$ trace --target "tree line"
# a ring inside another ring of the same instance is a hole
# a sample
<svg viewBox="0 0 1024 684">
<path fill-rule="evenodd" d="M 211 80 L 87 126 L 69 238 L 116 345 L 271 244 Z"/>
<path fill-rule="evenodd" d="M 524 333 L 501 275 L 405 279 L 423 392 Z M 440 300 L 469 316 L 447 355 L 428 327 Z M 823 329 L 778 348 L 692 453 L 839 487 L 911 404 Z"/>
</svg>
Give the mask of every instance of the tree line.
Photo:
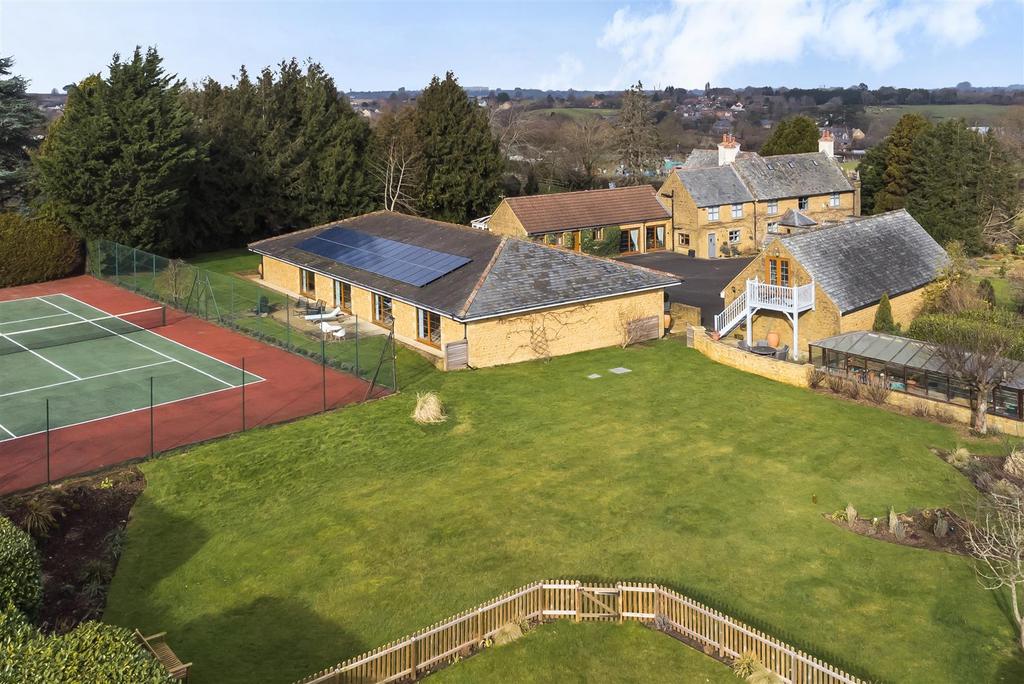
<svg viewBox="0 0 1024 684">
<path fill-rule="evenodd" d="M 472 104 L 452 73 L 434 78 L 405 116 L 411 134 L 403 138 L 417 167 L 401 190 L 410 200 L 404 206 L 389 202 L 388 162 L 393 126 L 378 135 L 338 92 L 333 78 L 317 63 L 286 60 L 253 76 L 243 67 L 228 85 L 209 78 L 192 87 L 166 72 L 157 50 L 137 48 L 127 60 L 115 54 L 105 77 L 92 74 L 71 88 L 63 115 L 52 125 L 38 151 L 17 164 L 31 212 L 56 222 L 83 239 L 104 238 L 167 254 L 180 254 L 238 245 L 276 233 L 335 220 L 385 207 L 417 212 L 438 219 L 462 223 L 490 211 L 498 199 L 504 162 L 484 111 Z"/>
</svg>

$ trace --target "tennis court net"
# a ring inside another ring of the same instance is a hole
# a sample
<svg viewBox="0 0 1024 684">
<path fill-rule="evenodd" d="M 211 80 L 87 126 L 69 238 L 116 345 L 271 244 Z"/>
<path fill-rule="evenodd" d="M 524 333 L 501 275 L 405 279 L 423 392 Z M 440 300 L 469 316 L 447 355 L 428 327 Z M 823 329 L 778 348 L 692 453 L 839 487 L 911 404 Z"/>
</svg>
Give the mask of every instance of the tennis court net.
<svg viewBox="0 0 1024 684">
<path fill-rule="evenodd" d="M 89 318 L 24 330 L 5 332 L 0 325 L 0 355 L 31 351 L 109 337 L 121 336 L 166 325 L 166 307 L 159 306 L 126 313 Z"/>
</svg>

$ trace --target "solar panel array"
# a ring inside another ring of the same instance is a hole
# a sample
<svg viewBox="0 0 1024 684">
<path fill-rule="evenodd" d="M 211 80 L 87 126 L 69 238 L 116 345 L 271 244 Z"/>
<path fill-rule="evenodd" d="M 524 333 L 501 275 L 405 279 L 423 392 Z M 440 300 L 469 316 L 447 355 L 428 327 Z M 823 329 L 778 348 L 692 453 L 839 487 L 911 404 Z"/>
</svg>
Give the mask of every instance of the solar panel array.
<svg viewBox="0 0 1024 684">
<path fill-rule="evenodd" d="M 338 262 L 356 268 L 418 287 L 422 287 L 470 262 L 469 258 L 437 251 L 364 233 L 350 229 L 337 227 L 328 229 L 297 244 L 297 248 Z"/>
</svg>

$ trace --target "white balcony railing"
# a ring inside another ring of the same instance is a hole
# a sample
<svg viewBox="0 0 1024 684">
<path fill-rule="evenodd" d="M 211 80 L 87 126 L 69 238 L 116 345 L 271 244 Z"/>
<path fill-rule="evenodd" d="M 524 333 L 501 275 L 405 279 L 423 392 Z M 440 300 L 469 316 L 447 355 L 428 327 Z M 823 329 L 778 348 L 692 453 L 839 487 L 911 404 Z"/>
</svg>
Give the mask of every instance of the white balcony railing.
<svg viewBox="0 0 1024 684">
<path fill-rule="evenodd" d="M 791 312 L 800 312 L 808 310 L 814 307 L 815 299 L 814 283 L 793 287 L 763 283 L 756 280 L 748 280 L 746 286 L 746 305 L 755 309 L 760 308 Z"/>
</svg>

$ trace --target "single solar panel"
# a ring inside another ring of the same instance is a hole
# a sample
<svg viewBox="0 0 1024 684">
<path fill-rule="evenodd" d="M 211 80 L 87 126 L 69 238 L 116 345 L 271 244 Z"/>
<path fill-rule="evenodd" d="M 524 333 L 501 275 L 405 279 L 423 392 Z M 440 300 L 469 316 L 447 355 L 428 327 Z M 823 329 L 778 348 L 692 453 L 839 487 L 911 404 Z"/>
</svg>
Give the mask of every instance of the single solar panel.
<svg viewBox="0 0 1024 684">
<path fill-rule="evenodd" d="M 449 254 L 344 228 L 332 228 L 298 243 L 297 248 L 361 270 L 419 287 L 426 285 L 468 263 L 472 260 L 458 255 Z"/>
</svg>

